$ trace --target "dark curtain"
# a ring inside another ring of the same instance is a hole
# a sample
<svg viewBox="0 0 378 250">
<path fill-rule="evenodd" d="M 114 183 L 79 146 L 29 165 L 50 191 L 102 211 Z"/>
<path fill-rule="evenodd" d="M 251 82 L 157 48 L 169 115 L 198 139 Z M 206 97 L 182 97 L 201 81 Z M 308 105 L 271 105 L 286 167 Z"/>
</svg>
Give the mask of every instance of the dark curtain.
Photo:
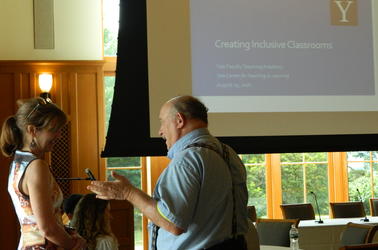
<svg viewBox="0 0 378 250">
<path fill-rule="evenodd" d="M 162 139 L 150 138 L 149 133 L 149 111 L 148 88 L 147 30 L 146 15 L 146 1 L 142 0 L 135 1 L 129 0 L 120 0 L 120 15 L 117 58 L 116 79 L 115 83 L 114 96 L 106 141 L 105 149 L 102 153 L 102 157 L 147 156 L 158 155 L 166 155 L 166 148 Z"/>
</svg>

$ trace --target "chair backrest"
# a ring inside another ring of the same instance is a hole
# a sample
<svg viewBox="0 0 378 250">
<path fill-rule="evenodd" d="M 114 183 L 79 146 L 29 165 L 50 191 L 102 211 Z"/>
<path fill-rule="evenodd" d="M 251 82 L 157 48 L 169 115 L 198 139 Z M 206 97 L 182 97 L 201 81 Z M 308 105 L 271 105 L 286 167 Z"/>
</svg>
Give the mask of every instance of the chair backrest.
<svg viewBox="0 0 378 250">
<path fill-rule="evenodd" d="M 340 244 L 341 246 L 345 246 L 359 244 L 371 243 L 378 228 L 378 225 L 368 224 L 358 224 L 350 222 L 346 225 L 346 227 L 341 236 Z"/>
<path fill-rule="evenodd" d="M 256 222 L 257 216 L 255 206 L 247 206 L 248 216 L 248 217 L 252 222 Z"/>
<path fill-rule="evenodd" d="M 371 216 L 378 216 L 378 198 L 370 198 L 369 200 L 370 204 L 370 208 Z"/>
<path fill-rule="evenodd" d="M 258 218 L 256 221 L 256 227 L 259 237 L 259 241 L 261 245 L 268 245 L 283 246 L 288 247 L 290 246 L 289 233 L 292 223 L 297 227 L 299 223 L 299 219 L 266 219 Z"/>
<path fill-rule="evenodd" d="M 362 244 L 346 246 L 341 247 L 340 250 L 344 250 L 357 249 L 378 249 L 378 243 L 368 243 L 366 244 Z"/>
<path fill-rule="evenodd" d="M 259 236 L 258 235 L 256 228 L 253 222 L 249 219 L 247 219 L 248 223 L 248 229 L 247 233 L 244 234 L 247 245 L 247 249 L 250 250 L 260 250 Z"/>
<path fill-rule="evenodd" d="M 309 220 L 313 220 L 315 219 L 315 215 L 313 207 L 311 203 L 304 203 L 300 204 L 281 204 L 280 207 L 283 214 L 284 219 L 292 219 Z"/>
<path fill-rule="evenodd" d="M 364 207 L 362 202 L 334 202 L 336 203 L 331 202 L 330 205 L 333 219 L 334 218 L 346 218 L 359 217 L 363 217 L 365 216 L 365 212 Z"/>
</svg>

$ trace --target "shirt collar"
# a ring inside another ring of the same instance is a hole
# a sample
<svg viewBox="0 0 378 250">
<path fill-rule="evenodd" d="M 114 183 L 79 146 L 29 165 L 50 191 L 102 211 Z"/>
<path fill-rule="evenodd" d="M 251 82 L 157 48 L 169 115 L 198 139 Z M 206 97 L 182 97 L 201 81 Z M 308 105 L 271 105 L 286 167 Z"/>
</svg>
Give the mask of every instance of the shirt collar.
<svg viewBox="0 0 378 250">
<path fill-rule="evenodd" d="M 209 132 L 207 128 L 200 128 L 192 131 L 185 135 L 175 142 L 168 152 L 167 155 L 168 158 L 171 159 L 174 157 L 175 153 L 182 151 L 186 146 L 193 142 L 194 139 L 200 136 L 209 134 Z"/>
</svg>

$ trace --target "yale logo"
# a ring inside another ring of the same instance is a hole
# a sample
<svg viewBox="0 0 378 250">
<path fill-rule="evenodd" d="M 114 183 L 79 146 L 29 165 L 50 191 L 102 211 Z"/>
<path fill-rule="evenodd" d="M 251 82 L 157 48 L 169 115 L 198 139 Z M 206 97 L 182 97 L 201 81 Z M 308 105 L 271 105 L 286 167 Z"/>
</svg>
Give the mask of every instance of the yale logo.
<svg viewBox="0 0 378 250">
<path fill-rule="evenodd" d="M 331 24 L 333 25 L 354 26 L 358 24 L 357 13 L 357 0 L 330 0 L 331 2 Z"/>
</svg>

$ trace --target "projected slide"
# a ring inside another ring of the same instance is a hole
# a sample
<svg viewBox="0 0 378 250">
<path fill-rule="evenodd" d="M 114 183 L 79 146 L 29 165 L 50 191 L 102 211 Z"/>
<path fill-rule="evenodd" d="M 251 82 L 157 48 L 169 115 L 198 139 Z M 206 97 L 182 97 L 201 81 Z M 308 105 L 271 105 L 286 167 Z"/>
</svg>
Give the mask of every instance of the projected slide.
<svg viewBox="0 0 378 250">
<path fill-rule="evenodd" d="M 191 94 L 200 98 L 208 108 L 209 131 L 223 142 L 230 145 L 239 153 L 327 152 L 338 151 L 378 151 L 378 109 L 377 64 L 378 0 L 193 0 L 186 1 L 170 0 L 146 1 L 122 0 L 120 4 L 120 26 L 115 91 L 104 156 L 166 155 L 166 148 L 159 133 L 160 127 L 159 115 L 161 105 L 174 96 Z M 117 153 L 112 149 L 117 141 Z M 131 118 L 125 123 L 125 117 Z"/>
<path fill-rule="evenodd" d="M 212 112 L 238 112 L 345 111 L 368 111 L 377 104 L 374 62 L 372 5 L 370 1 L 320 0 L 313 1 L 307 0 L 252 0 L 207 0 L 190 2 L 192 73 L 192 94 L 200 97 L 209 105 Z M 260 105 L 262 99 L 268 105 Z M 232 110 L 223 107 L 232 106 Z"/>
</svg>

